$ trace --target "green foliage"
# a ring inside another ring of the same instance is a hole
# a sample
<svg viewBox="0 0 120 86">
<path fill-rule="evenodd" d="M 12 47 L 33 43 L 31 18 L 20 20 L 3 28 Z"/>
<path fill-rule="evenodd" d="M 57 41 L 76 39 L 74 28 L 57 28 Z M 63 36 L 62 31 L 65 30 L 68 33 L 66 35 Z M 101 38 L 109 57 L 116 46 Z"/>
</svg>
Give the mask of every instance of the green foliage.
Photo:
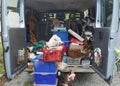
<svg viewBox="0 0 120 86">
<path fill-rule="evenodd" d="M 33 86 L 33 81 L 26 81 L 24 84 L 24 86 Z"/>
<path fill-rule="evenodd" d="M 2 43 L 0 43 L 0 59 L 4 58 L 3 57 L 3 50 Z"/>
<path fill-rule="evenodd" d="M 3 56 L 3 52 L 2 43 L 0 43 L 0 74 L 3 74 L 5 72 L 4 69 Z"/>
<path fill-rule="evenodd" d="M 0 63 L 0 74 L 4 74 L 5 70 L 4 72 L 4 65 Z"/>
</svg>

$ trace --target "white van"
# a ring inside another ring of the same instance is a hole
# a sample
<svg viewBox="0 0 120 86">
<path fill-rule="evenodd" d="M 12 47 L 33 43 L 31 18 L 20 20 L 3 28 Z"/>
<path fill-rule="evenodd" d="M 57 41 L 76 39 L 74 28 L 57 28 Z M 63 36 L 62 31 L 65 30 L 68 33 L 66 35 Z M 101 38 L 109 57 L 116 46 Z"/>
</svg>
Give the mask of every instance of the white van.
<svg viewBox="0 0 120 86">
<path fill-rule="evenodd" d="M 110 82 L 112 79 L 116 58 L 115 50 L 118 37 L 119 23 L 119 0 L 2 0 L 2 40 L 4 52 L 4 57 L 5 69 L 7 76 L 9 79 L 13 79 L 13 78 L 27 67 L 27 61 L 28 63 L 26 52 L 24 56 L 24 61 L 20 64 L 18 66 L 17 61 L 18 55 L 18 51 L 24 48 L 24 49 L 28 48 L 26 47 L 33 44 L 30 40 L 30 36 L 31 38 L 29 31 L 30 24 L 29 19 L 29 15 L 32 15 L 34 24 L 32 23 L 35 30 L 33 31 L 35 31 L 32 37 L 36 36 L 35 37 L 36 42 L 41 41 L 41 40 L 48 41 L 53 33 L 49 32 L 51 31 L 51 25 L 52 25 L 49 21 L 50 18 L 59 18 L 63 23 L 63 25 L 65 25 L 67 29 L 70 28 L 68 22 L 74 20 L 85 19 L 85 17 L 89 17 L 93 18 L 94 22 L 90 22 L 94 28 L 94 41 L 92 41 L 93 47 L 93 51 L 91 59 L 90 57 L 90 62 L 91 68 L 97 72 L 105 81 Z M 101 53 L 101 60 L 100 65 L 97 65 L 97 63 L 95 60 L 95 52 L 93 52 L 97 49 L 100 49 Z M 78 30 L 74 30 L 79 32 Z M 57 16 L 60 15 L 59 17 Z"/>
</svg>

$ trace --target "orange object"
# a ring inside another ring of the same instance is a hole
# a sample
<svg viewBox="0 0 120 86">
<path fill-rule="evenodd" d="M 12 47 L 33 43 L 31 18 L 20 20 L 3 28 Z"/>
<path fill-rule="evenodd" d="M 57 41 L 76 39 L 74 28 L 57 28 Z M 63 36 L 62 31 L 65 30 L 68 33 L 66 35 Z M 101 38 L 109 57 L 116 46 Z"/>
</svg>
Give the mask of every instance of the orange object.
<svg viewBox="0 0 120 86">
<path fill-rule="evenodd" d="M 35 37 L 35 32 L 36 22 L 35 24 L 36 20 L 35 18 L 31 13 L 29 16 L 29 26 L 30 38 L 30 42 L 33 44 L 37 42 L 36 35 Z"/>
<path fill-rule="evenodd" d="M 74 38 L 70 38 L 69 42 L 70 40 L 70 42 L 82 45 L 85 43 Z"/>
</svg>

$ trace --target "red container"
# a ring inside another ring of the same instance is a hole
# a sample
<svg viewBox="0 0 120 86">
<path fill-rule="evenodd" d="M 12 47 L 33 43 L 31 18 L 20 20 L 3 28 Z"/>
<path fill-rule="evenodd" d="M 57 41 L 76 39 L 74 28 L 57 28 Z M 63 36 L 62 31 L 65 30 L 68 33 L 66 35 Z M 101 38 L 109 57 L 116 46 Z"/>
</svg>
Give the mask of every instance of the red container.
<svg viewBox="0 0 120 86">
<path fill-rule="evenodd" d="M 70 38 L 69 42 L 70 40 L 70 42 L 82 45 L 85 43 L 83 42 L 82 42 L 74 38 Z"/>
<path fill-rule="evenodd" d="M 59 46 L 55 48 L 50 48 L 52 49 L 48 48 L 44 48 L 43 50 L 44 54 L 44 61 L 58 62 L 62 61 L 63 51 L 63 46 Z"/>
</svg>

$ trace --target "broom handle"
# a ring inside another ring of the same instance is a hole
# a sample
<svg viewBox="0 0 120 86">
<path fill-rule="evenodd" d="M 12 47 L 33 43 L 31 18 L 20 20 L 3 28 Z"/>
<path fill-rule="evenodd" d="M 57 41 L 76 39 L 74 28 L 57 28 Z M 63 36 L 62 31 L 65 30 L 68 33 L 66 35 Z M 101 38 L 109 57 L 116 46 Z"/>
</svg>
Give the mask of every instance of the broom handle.
<svg viewBox="0 0 120 86">
<path fill-rule="evenodd" d="M 78 66 L 76 65 L 72 68 L 72 72 L 70 73 L 74 73 Z"/>
<path fill-rule="evenodd" d="M 84 38 L 83 38 L 77 34 L 77 33 L 70 29 L 67 31 L 76 38 L 81 41 L 84 41 Z"/>
</svg>

